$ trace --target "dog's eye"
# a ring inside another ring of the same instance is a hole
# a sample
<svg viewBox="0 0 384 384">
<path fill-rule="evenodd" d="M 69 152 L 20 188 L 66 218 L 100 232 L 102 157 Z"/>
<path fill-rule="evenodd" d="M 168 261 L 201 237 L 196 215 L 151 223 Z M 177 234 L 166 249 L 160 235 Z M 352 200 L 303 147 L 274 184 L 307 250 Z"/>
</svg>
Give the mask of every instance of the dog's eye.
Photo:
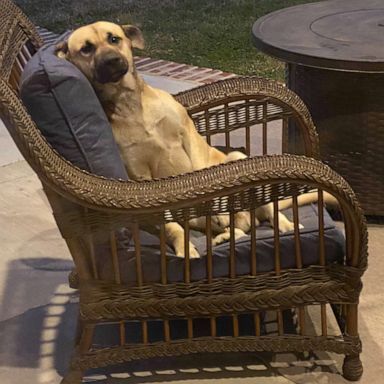
<svg viewBox="0 0 384 384">
<path fill-rule="evenodd" d="M 109 43 L 116 45 L 117 44 L 120 42 L 121 38 L 117 36 L 111 35 L 109 35 L 108 38 Z"/>
<path fill-rule="evenodd" d="M 88 42 L 79 50 L 84 54 L 90 54 L 94 49 L 94 45 Z"/>
</svg>

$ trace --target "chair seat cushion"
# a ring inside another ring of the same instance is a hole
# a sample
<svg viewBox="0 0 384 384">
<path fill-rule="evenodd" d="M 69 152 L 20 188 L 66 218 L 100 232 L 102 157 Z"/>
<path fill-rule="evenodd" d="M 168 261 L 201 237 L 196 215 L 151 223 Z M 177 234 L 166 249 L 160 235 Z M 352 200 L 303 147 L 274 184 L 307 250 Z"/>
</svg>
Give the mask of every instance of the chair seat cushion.
<svg viewBox="0 0 384 384">
<path fill-rule="evenodd" d="M 122 161 L 107 118 L 93 89 L 87 78 L 72 64 L 64 59 L 58 58 L 55 54 L 55 46 L 51 45 L 42 47 L 28 62 L 22 75 L 20 95 L 29 113 L 51 146 L 63 157 L 80 168 L 95 174 L 109 178 L 122 179 L 129 179 Z"/>
<path fill-rule="evenodd" d="M 319 264 L 318 208 L 316 204 L 299 207 L 299 221 L 304 227 L 300 232 L 301 250 L 304 266 Z M 161 273 L 159 239 L 156 235 L 141 231 L 140 235 L 141 241 L 141 253 L 144 282 L 161 282 Z M 274 271 L 274 241 L 273 230 L 267 222 L 256 228 L 256 247 L 257 273 Z M 325 251 L 327 263 L 342 262 L 345 253 L 344 246 L 345 240 L 342 231 L 338 229 L 326 210 L 324 210 L 324 237 Z M 135 253 L 131 234 L 126 230 L 119 233 L 118 252 L 122 282 L 127 284 L 136 282 L 136 268 Z M 191 280 L 195 281 L 206 278 L 206 237 L 191 230 L 191 240 L 195 245 L 202 257 L 198 259 L 191 259 Z M 250 236 L 247 235 L 237 240 L 235 248 L 236 258 L 236 275 L 245 275 L 250 274 L 250 259 L 251 243 Z M 280 234 L 281 269 L 296 268 L 294 232 Z M 229 243 L 225 242 L 213 248 L 213 277 L 223 277 L 229 275 Z M 171 247 L 167 247 L 167 277 L 169 282 L 178 282 L 183 281 L 184 271 L 184 260 L 176 257 Z M 100 277 L 104 280 L 114 280 L 112 261 L 107 257 L 106 245 L 97 247 L 97 257 Z M 284 211 L 288 218 L 292 219 L 292 209 Z"/>
</svg>

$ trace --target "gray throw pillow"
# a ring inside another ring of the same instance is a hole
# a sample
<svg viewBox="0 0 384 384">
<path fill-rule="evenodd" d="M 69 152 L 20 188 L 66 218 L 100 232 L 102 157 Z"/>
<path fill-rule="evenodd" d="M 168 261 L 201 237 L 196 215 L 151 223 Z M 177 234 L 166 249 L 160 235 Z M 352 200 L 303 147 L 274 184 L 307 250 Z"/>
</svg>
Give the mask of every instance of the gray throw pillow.
<svg viewBox="0 0 384 384">
<path fill-rule="evenodd" d="M 99 101 L 89 81 L 73 64 L 56 56 L 54 45 L 42 47 L 27 64 L 22 76 L 20 95 L 29 113 L 51 146 L 63 157 L 78 167 L 94 174 L 110 178 L 128 180 L 127 174 L 112 133 L 111 127 Z"/>
</svg>

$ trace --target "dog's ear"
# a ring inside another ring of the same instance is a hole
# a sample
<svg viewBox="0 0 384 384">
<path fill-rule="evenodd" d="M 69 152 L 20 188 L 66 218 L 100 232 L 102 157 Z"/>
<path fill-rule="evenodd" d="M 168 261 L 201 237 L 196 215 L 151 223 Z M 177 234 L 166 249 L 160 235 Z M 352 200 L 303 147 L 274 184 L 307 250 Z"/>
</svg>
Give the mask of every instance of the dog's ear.
<svg viewBox="0 0 384 384">
<path fill-rule="evenodd" d="M 132 43 L 132 47 L 140 49 L 144 49 L 144 38 L 141 31 L 138 27 L 131 25 L 123 25 L 122 28 L 126 36 L 126 37 L 130 39 Z"/>
<path fill-rule="evenodd" d="M 63 41 L 59 43 L 55 46 L 55 54 L 60 58 L 66 59 L 67 58 L 68 50 L 68 43 L 67 41 Z"/>
</svg>

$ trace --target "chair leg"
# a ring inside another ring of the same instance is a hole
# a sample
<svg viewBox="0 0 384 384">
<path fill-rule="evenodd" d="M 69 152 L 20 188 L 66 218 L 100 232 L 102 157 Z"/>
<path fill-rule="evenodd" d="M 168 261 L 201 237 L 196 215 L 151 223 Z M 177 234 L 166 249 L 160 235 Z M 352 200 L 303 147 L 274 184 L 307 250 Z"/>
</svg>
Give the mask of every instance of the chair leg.
<svg viewBox="0 0 384 384">
<path fill-rule="evenodd" d="M 346 355 L 344 359 L 343 368 L 343 375 L 345 379 L 352 381 L 356 381 L 360 379 L 363 373 L 363 368 L 359 353 L 354 354 Z M 346 328 L 348 336 L 357 337 L 358 335 L 358 304 L 351 304 L 346 307 Z"/>
<path fill-rule="evenodd" d="M 82 371 L 70 371 L 65 375 L 60 384 L 80 384 L 82 383 L 83 373 Z"/>
<path fill-rule="evenodd" d="M 76 328 L 75 339 L 75 345 L 76 347 L 80 344 L 82 335 L 83 333 L 83 323 L 80 318 L 80 316 L 78 316 L 77 324 Z"/>
<path fill-rule="evenodd" d="M 82 354 L 86 353 L 90 349 L 92 342 L 94 330 L 95 326 L 93 324 L 89 325 L 85 325 L 78 317 L 78 322 L 76 336 L 75 341 L 77 353 Z M 70 369 L 68 373 L 64 376 L 60 384 L 81 384 L 84 373 L 83 371 L 75 369 Z M 76 359 L 74 355 L 71 360 Z"/>
<path fill-rule="evenodd" d="M 362 363 L 360 359 L 360 355 L 346 355 L 344 359 L 343 368 L 342 366 L 343 372 L 343 377 L 348 380 L 351 381 L 358 381 L 361 377 L 363 373 L 363 368 Z"/>
</svg>

